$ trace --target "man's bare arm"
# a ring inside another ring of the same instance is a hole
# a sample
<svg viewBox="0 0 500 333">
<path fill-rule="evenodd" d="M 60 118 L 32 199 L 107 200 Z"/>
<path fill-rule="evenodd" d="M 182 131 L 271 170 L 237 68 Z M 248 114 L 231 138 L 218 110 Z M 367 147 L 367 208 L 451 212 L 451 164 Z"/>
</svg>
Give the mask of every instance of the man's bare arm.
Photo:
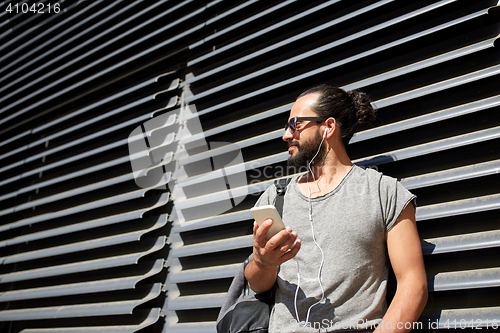
<svg viewBox="0 0 500 333">
<path fill-rule="evenodd" d="M 376 333 L 389 332 L 409 332 L 415 321 L 416 323 L 424 308 L 428 297 L 427 282 L 420 241 L 416 225 L 415 212 L 412 204 L 410 203 L 403 212 L 397 223 L 387 234 L 387 244 L 390 261 L 397 280 L 397 288 L 396 293 L 383 319 L 383 324 L 375 331 Z"/>
</svg>

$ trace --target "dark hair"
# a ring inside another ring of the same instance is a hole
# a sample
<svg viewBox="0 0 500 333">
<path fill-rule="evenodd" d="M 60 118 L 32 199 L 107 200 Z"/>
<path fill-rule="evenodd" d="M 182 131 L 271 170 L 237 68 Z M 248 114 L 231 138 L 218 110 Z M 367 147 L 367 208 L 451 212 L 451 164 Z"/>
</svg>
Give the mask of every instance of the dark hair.
<svg viewBox="0 0 500 333">
<path fill-rule="evenodd" d="M 376 110 L 373 109 L 370 98 L 367 94 L 360 90 L 345 91 L 340 88 L 324 84 L 321 84 L 304 91 L 298 98 L 311 94 L 319 94 L 317 102 L 312 109 L 321 117 L 332 117 L 342 124 L 340 128 L 341 130 L 341 137 L 345 147 L 347 146 L 359 124 L 373 122 L 376 118 Z"/>
</svg>

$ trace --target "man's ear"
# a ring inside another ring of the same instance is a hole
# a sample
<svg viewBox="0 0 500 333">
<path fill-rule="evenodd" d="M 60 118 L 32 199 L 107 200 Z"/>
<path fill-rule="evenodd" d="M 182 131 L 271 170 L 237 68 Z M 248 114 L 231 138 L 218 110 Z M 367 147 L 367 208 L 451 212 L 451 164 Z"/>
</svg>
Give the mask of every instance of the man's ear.
<svg viewBox="0 0 500 333">
<path fill-rule="evenodd" d="M 324 134 L 325 138 L 330 138 L 337 129 L 338 126 L 336 120 L 332 117 L 331 117 L 324 121 L 326 126 Z"/>
</svg>

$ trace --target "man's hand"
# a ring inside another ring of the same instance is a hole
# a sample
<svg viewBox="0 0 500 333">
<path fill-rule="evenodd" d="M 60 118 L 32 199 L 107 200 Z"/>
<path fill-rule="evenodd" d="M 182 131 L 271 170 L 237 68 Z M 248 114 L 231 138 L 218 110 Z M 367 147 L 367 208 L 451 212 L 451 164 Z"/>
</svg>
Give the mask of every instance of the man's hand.
<svg viewBox="0 0 500 333">
<path fill-rule="evenodd" d="M 276 234 L 268 240 L 266 240 L 266 234 L 272 224 L 272 219 L 266 219 L 260 227 L 254 221 L 253 234 L 254 238 L 253 259 L 245 268 L 245 275 L 252 290 L 258 293 L 266 291 L 272 288 L 276 280 L 277 270 L 280 265 L 294 257 L 300 249 L 301 242 L 297 237 L 297 233 L 293 231 L 290 227 L 287 227 Z"/>
<path fill-rule="evenodd" d="M 286 261 L 294 257 L 300 248 L 300 240 L 297 240 L 297 235 L 290 227 L 287 227 L 276 234 L 267 241 L 266 238 L 266 234 L 272 225 L 273 221 L 271 219 L 267 219 L 262 224 L 260 228 L 254 221 L 253 233 L 254 235 L 254 252 L 253 259 L 259 266 L 268 267 L 277 267 Z M 294 246 L 296 239 L 298 243 Z"/>
</svg>

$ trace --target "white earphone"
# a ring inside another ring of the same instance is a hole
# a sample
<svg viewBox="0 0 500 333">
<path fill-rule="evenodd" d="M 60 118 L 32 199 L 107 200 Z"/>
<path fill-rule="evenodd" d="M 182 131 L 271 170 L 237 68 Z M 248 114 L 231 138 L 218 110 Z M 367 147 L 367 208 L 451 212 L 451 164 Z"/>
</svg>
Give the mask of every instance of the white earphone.
<svg viewBox="0 0 500 333">
<path fill-rule="evenodd" d="M 325 129 L 323 136 L 323 138 L 325 138 L 327 133 L 328 133 L 328 129 Z"/>
</svg>

